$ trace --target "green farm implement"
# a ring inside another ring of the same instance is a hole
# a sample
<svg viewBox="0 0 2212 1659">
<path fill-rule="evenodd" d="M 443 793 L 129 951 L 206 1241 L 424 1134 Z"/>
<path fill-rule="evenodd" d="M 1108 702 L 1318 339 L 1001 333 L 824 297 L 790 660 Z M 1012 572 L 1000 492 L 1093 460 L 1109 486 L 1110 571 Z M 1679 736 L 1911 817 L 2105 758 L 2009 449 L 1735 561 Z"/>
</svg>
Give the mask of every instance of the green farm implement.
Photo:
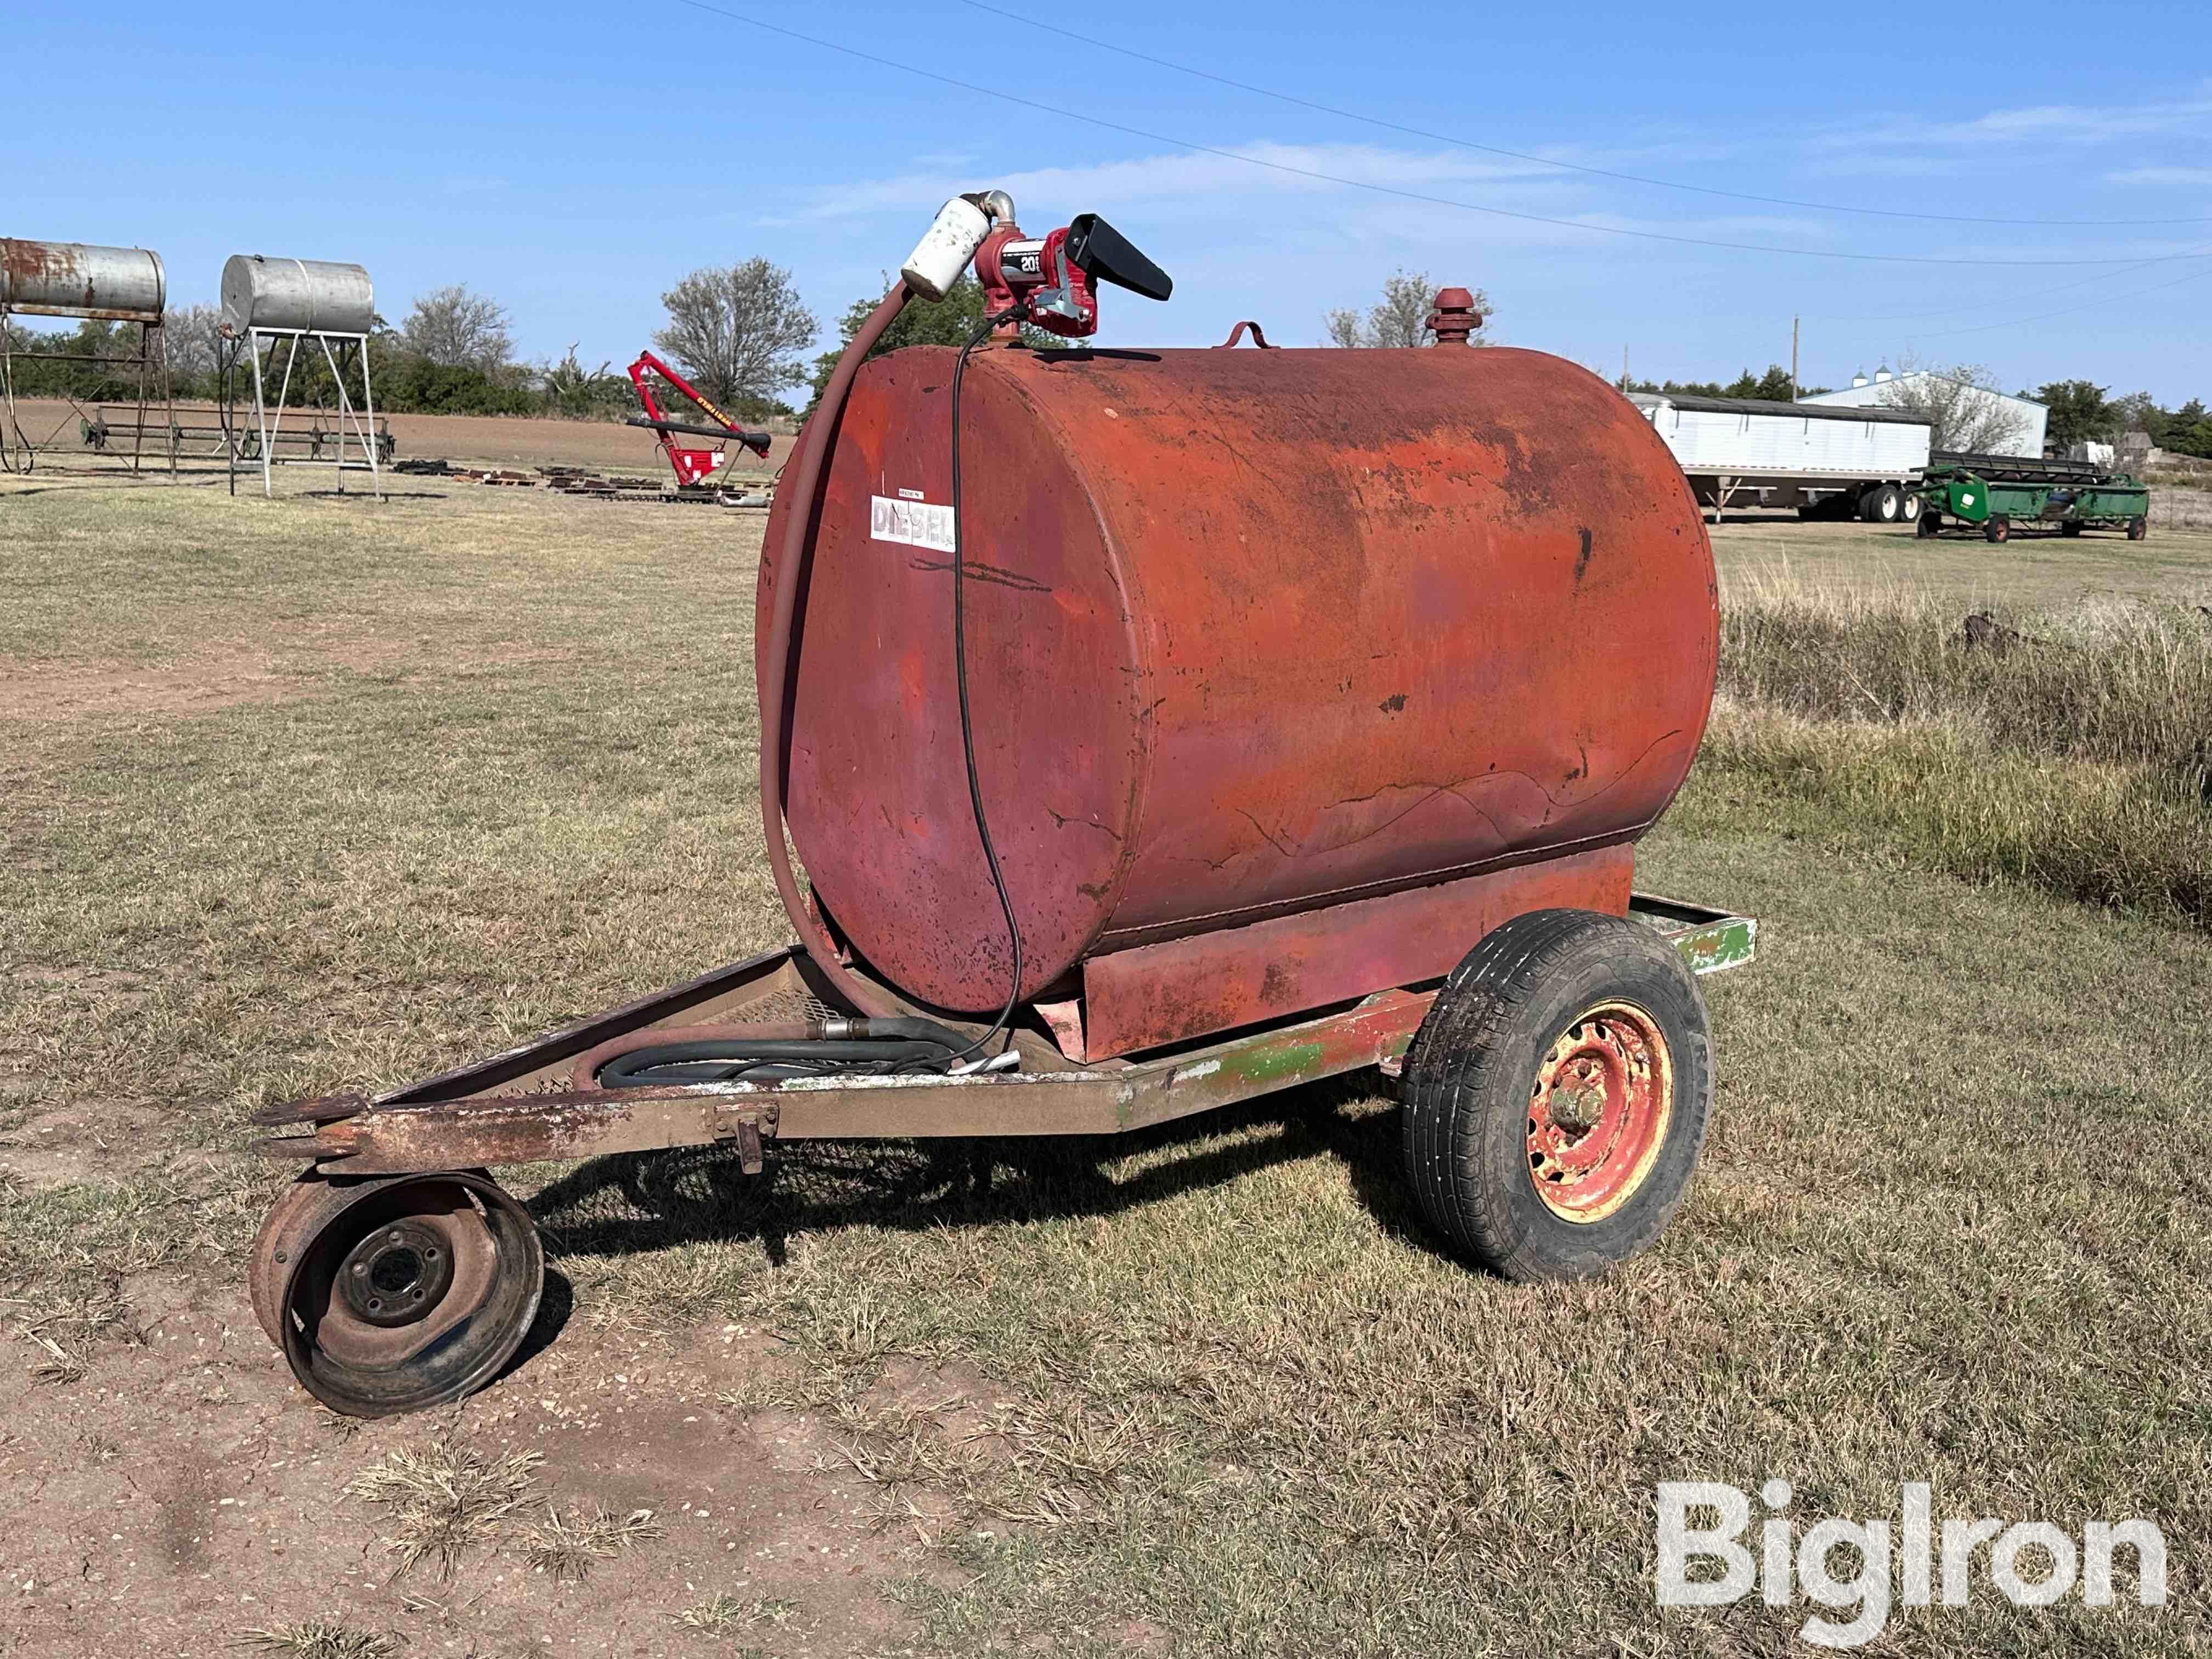
<svg viewBox="0 0 2212 1659">
<path fill-rule="evenodd" d="M 2004 542 L 2017 531 L 2033 527 L 2072 537 L 2091 529 L 2123 531 L 2132 541 L 2143 539 L 2148 527 L 2148 489 L 2130 475 L 2108 471 L 2091 463 L 1939 452 L 1925 473 L 1917 535 L 1932 538 L 1953 524 L 1963 528 L 1977 528 L 1990 543 Z"/>
</svg>

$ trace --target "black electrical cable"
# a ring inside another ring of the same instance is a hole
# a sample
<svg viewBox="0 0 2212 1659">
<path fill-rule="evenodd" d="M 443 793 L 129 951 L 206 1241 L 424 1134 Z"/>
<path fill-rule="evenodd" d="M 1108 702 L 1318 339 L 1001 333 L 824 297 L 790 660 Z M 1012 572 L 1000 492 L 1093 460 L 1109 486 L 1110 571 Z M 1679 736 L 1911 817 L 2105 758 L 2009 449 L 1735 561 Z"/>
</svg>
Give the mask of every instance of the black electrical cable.
<svg viewBox="0 0 2212 1659">
<path fill-rule="evenodd" d="M 972 812 L 991 880 L 1004 917 L 1010 942 L 1012 965 L 1006 1001 L 990 1029 L 952 1057 L 947 1066 L 960 1065 L 1005 1032 L 1011 1045 L 1011 1025 L 1019 1001 L 1024 967 L 1024 952 L 1019 927 L 989 830 L 975 757 L 966 656 L 964 612 L 964 554 L 961 425 L 961 404 L 965 370 L 970 356 L 998 325 L 1024 315 L 1025 307 L 1019 305 L 985 319 L 961 349 L 954 367 L 950 389 L 951 560 L 955 670 L 963 757 Z"/>
</svg>

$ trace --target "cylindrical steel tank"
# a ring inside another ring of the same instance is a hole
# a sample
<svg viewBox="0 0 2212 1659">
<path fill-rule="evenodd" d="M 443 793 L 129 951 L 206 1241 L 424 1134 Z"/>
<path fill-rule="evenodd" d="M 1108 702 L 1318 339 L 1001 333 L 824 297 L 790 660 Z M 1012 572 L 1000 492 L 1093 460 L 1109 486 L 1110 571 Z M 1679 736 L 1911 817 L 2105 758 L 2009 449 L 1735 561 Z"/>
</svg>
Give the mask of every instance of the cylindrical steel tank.
<svg viewBox="0 0 2212 1659">
<path fill-rule="evenodd" d="M 1036 997 L 1091 956 L 1634 840 L 1670 803 L 1697 751 L 1713 693 L 1718 622 L 1707 533 L 1678 465 L 1638 410 L 1596 377 L 1563 360 L 1523 349 L 1066 351 L 992 348 L 971 359 L 963 394 L 964 560 L 971 707 L 983 797 L 1024 942 L 1024 996 Z M 911 998 L 957 1011 L 994 1009 L 1008 989 L 1006 927 L 979 847 L 962 761 L 952 649 L 948 403 L 954 353 L 922 347 L 867 363 L 833 440 L 797 629 L 788 743 L 792 837 L 823 908 L 869 966 Z M 772 556 L 796 501 L 780 495 L 767 539 Z"/>
<path fill-rule="evenodd" d="M 166 298 L 165 270 L 159 255 L 147 250 L 0 238 L 0 306 L 17 313 L 132 321 L 155 325 L 161 324 Z"/>
<path fill-rule="evenodd" d="M 258 254 L 231 256 L 223 268 L 221 289 L 222 329 L 234 338 L 252 328 L 343 334 L 368 333 L 375 314 L 370 274 L 360 264 L 276 258 Z"/>
</svg>

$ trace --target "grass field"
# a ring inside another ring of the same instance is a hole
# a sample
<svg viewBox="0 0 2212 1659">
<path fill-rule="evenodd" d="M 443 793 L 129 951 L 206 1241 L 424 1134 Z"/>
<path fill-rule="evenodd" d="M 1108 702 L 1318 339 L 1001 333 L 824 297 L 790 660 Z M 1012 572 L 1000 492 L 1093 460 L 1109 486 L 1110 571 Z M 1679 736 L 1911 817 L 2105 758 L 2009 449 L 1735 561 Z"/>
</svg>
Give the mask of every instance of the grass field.
<svg viewBox="0 0 2212 1659">
<path fill-rule="evenodd" d="M 701 1155 L 522 1172 L 561 1271 L 544 1345 L 495 1389 L 434 1418 L 348 1429 L 299 1395 L 244 1309 L 242 1251 L 279 1177 L 246 1157 L 245 1114 L 267 1099 L 414 1078 L 784 937 L 757 843 L 750 615 L 759 518 L 436 488 L 368 503 L 81 486 L 0 492 L 0 729 L 7 738 L 0 836 L 0 1461 L 9 1623 L 27 1651 L 204 1652 L 235 1638 L 294 1652 L 646 1653 L 1751 1654 L 1794 1651 L 1807 1607 L 1656 1611 L 1650 1504 L 1662 1480 L 1792 1480 L 1791 1522 L 1895 1513 L 1901 1481 L 1932 1481 L 1937 1516 L 2158 1520 L 2171 1545 L 2169 1606 L 2109 1610 L 1973 1606 L 1897 1613 L 1874 1653 L 2203 1652 L 2212 1639 L 2203 1571 L 2212 1540 L 2212 1132 L 2204 1112 L 2212 939 L 2153 908 L 2093 908 L 2002 870 L 1953 876 L 1911 820 L 1852 811 L 1744 750 L 1711 757 L 1645 851 L 1643 884 L 1759 915 L 1761 963 L 1711 983 L 1721 1085 L 1699 1184 L 1658 1249 L 1599 1284 L 1530 1290 L 1470 1273 L 1435 1253 L 1399 1188 L 1394 1108 L 1364 1082 L 1310 1091 L 1108 1149 L 1031 1148 L 981 1189 L 909 1148 L 783 1153 L 757 1187 Z M 2212 602 L 2212 538 L 1928 544 L 1855 526 L 1742 524 L 1717 532 L 1732 616 L 1790 584 L 1874 580 L 1949 611 L 2063 613 L 2086 599 Z"/>
</svg>

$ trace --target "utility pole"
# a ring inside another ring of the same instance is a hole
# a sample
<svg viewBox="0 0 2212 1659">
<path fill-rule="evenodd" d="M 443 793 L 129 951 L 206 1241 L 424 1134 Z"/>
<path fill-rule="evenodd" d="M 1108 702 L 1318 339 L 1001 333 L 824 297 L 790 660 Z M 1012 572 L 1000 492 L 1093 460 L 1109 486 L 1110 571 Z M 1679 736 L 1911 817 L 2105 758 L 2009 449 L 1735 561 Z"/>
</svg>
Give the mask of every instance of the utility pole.
<svg viewBox="0 0 2212 1659">
<path fill-rule="evenodd" d="M 1797 401 L 1799 391 L 1799 331 L 1800 319 L 1793 314 L 1791 364 L 1791 401 Z"/>
</svg>

